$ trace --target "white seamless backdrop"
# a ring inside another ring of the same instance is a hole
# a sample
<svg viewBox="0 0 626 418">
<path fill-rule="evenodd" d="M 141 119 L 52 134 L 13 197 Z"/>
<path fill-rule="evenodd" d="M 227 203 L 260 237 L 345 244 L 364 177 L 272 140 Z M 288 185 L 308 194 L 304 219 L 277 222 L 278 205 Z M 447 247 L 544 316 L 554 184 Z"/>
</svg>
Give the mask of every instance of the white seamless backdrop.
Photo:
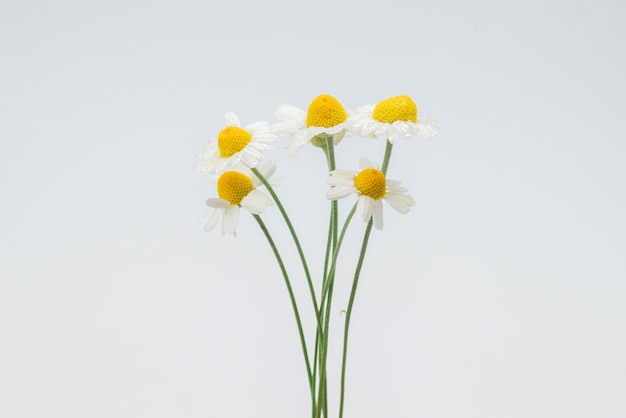
<svg viewBox="0 0 626 418">
<path fill-rule="evenodd" d="M 305 373 L 293 318 L 277 265 L 255 222 L 242 215 L 237 238 L 202 232 L 205 199 L 216 194 L 210 178 L 193 172 L 196 155 L 222 127 L 224 112 L 237 112 L 243 123 L 274 120 L 273 112 L 282 102 L 305 108 L 313 97 L 329 92 L 350 109 L 402 93 L 413 96 L 421 113 L 444 120 L 438 139 L 398 141 L 388 175 L 407 186 L 418 203 L 407 216 L 385 209 L 385 229 L 373 233 L 353 315 L 345 417 L 448 418 L 623 418 L 626 414 L 626 262 L 625 135 L 621 123 L 626 112 L 624 3 L 616 1 L 400 1 L 345 0 L 291 1 L 2 1 L 0 5 L 0 417 L 150 417 L 284 418 L 309 415 Z M 319 277 L 327 211 L 324 160 L 311 146 L 289 160 L 283 143 L 267 155 L 279 165 L 280 191 Z M 343 309 L 364 223 L 355 219 L 339 273 L 331 364 L 337 368 Z M 340 166 L 353 169 L 363 155 L 380 161 L 383 147 L 379 142 L 347 137 L 338 148 Z M 264 217 L 285 248 L 289 267 L 299 268 L 275 208 Z M 305 305 L 306 290 L 300 281 L 295 288 Z M 338 374 L 331 373 L 331 394 L 336 393 Z M 330 402 L 334 417 L 336 396 Z"/>
</svg>

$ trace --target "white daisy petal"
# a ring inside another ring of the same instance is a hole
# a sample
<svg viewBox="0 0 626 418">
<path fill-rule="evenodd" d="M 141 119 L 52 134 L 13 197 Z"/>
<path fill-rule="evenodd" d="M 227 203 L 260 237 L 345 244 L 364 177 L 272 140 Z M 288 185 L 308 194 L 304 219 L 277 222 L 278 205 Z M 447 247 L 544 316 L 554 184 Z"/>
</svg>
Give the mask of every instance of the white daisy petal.
<svg viewBox="0 0 626 418">
<path fill-rule="evenodd" d="M 405 122 L 401 121 L 397 121 L 391 124 L 391 129 L 396 135 L 397 136 L 403 136 L 410 137 L 409 126 L 410 125 Z"/>
<path fill-rule="evenodd" d="M 440 123 L 437 119 L 431 118 L 420 118 L 419 123 L 410 125 L 412 131 L 415 136 L 419 136 L 428 139 L 432 139 L 438 136 L 438 129 L 440 129 Z"/>
<path fill-rule="evenodd" d="M 268 179 L 272 177 L 276 169 L 276 165 L 270 161 L 268 160 L 259 165 L 258 169 L 265 178 Z"/>
<path fill-rule="evenodd" d="M 408 194 L 408 189 L 402 185 L 400 181 L 389 179 L 387 179 L 387 188 L 389 192 L 404 194 Z"/>
<path fill-rule="evenodd" d="M 339 169 L 331 172 L 331 175 L 327 181 L 329 185 L 334 186 L 325 194 L 328 198 L 334 200 L 346 197 L 354 193 L 358 194 L 357 210 L 366 223 L 372 218 L 373 225 L 378 229 L 383 229 L 383 200 L 387 201 L 395 210 L 401 213 L 407 213 L 416 203 L 399 181 L 386 178 L 380 171 L 376 163 L 366 158 L 362 158 L 359 163 L 360 172 Z M 377 173 L 369 170 L 377 170 Z"/>
<path fill-rule="evenodd" d="M 378 170 L 379 168 L 377 164 L 367 158 L 361 158 L 360 162 L 359 163 L 359 169 L 362 170 L 369 168 L 373 168 Z"/>
<path fill-rule="evenodd" d="M 207 206 L 208 206 L 215 209 L 224 209 L 230 206 L 230 202 L 227 201 L 223 199 L 217 198 L 208 198 L 206 202 Z"/>
<path fill-rule="evenodd" d="M 361 195 L 357 202 L 357 210 L 361 215 L 364 221 L 367 222 L 371 218 L 373 213 L 375 200 L 369 196 Z"/>
<path fill-rule="evenodd" d="M 240 204 L 245 209 L 253 214 L 259 215 L 264 211 L 267 206 L 273 205 L 272 200 L 262 192 L 257 190 L 252 190 L 247 196 L 243 198 Z"/>
<path fill-rule="evenodd" d="M 333 135 L 333 140 L 335 145 L 339 144 L 345 136 L 347 132 L 345 129 Z"/>
<path fill-rule="evenodd" d="M 304 129 L 305 130 L 300 130 L 294 133 L 293 134 L 292 139 L 288 147 L 288 154 L 291 158 L 296 155 L 302 147 L 310 141 L 313 136 L 309 137 L 308 130 Z"/>
<path fill-rule="evenodd" d="M 259 162 L 262 157 L 262 153 L 255 150 L 249 149 L 247 153 L 242 153 L 237 157 L 233 158 L 233 162 L 241 162 L 248 167 L 255 168 Z"/>
<path fill-rule="evenodd" d="M 276 117 L 282 121 L 272 127 L 272 131 L 278 134 L 292 136 L 292 140 L 287 149 L 290 156 L 296 155 L 301 148 L 315 138 L 321 135 L 328 135 L 332 136 L 335 144 L 339 143 L 345 134 L 347 117 L 351 116 L 336 99 L 329 95 L 320 95 L 313 100 L 306 111 L 290 105 L 283 105 L 279 106 L 275 113 Z M 315 123 L 319 123 L 320 126 L 313 125 L 309 126 L 310 122 Z"/>
<path fill-rule="evenodd" d="M 379 139 L 384 140 L 385 138 L 386 140 L 389 135 L 389 131 L 388 126 L 383 125 L 377 126 L 374 132 L 374 136 Z"/>
<path fill-rule="evenodd" d="M 306 111 L 291 105 L 280 105 L 274 114 L 281 122 L 272 125 L 271 131 L 276 134 L 282 136 L 288 136 L 293 134 L 306 127 Z"/>
<path fill-rule="evenodd" d="M 420 116 L 418 119 L 418 123 L 419 125 L 428 126 L 434 128 L 440 128 L 441 126 L 442 121 L 436 118 L 425 116 Z"/>
<path fill-rule="evenodd" d="M 257 131 L 257 134 L 261 134 L 264 132 L 269 132 L 269 125 L 267 122 L 263 121 L 260 121 L 247 125 L 245 129 L 249 131 Z"/>
<path fill-rule="evenodd" d="M 206 223 L 204 227 L 204 231 L 207 232 L 213 230 L 219 220 L 220 216 L 222 212 L 221 210 L 214 210 Z"/>
<path fill-rule="evenodd" d="M 300 121 L 304 122 L 306 119 L 306 111 L 294 106 L 290 105 L 282 104 L 284 105 L 279 105 L 274 115 L 280 120 L 285 121 Z"/>
<path fill-rule="evenodd" d="M 235 126 L 239 127 L 240 125 L 239 118 L 232 112 L 227 112 L 225 115 L 226 125 L 229 126 Z"/>
<path fill-rule="evenodd" d="M 271 162 L 271 161 L 267 160 L 260 163 L 256 168 L 265 179 L 273 186 L 273 182 L 271 179 L 276 169 L 276 165 Z M 254 189 L 255 188 L 259 187 L 262 183 L 260 179 L 254 174 L 250 171 L 250 176 L 252 180 Z"/>
<path fill-rule="evenodd" d="M 402 194 L 398 193 L 388 192 L 383 199 L 394 209 L 399 212 L 405 214 L 409 212 L 411 207 L 415 205 L 415 202 L 411 196 L 407 194 Z"/>
<path fill-rule="evenodd" d="M 208 143 L 200 154 L 198 155 L 196 164 L 194 168 L 197 172 L 206 174 L 211 172 L 212 165 L 213 165 L 215 160 L 215 156 L 218 152 L 217 146 L 217 142 L 216 138 L 211 138 Z"/>
<path fill-rule="evenodd" d="M 411 138 L 412 136 L 432 139 L 438 135 L 439 121 L 435 119 L 427 117 L 417 117 L 417 110 L 415 105 L 411 98 L 407 96 L 396 96 L 380 102 L 376 105 L 361 106 L 353 113 L 346 123 L 347 130 L 360 136 L 377 138 L 383 140 L 388 140 L 391 144 L 399 137 Z M 374 110 L 380 105 L 386 117 L 394 117 L 398 119 L 390 123 L 388 122 L 382 122 L 373 118 Z M 413 106 L 414 117 L 417 121 L 417 123 L 410 120 L 410 106 Z"/>
<path fill-rule="evenodd" d="M 252 170 L 243 164 L 239 164 L 234 167 L 235 169 L 223 173 L 215 180 L 218 187 L 218 195 L 228 196 L 228 200 L 220 198 L 208 198 L 207 205 L 215 210 L 217 215 L 213 214 L 206 226 L 207 230 L 213 229 L 219 218 L 219 214 L 222 214 L 222 235 L 231 234 L 236 235 L 235 231 L 239 220 L 241 207 L 255 215 L 263 212 L 267 206 L 273 205 L 273 201 L 266 195 L 262 192 L 256 189 L 261 183 Z M 259 172 L 265 175 L 268 182 L 273 183 L 272 175 L 275 169 L 275 165 L 269 161 L 263 161 L 259 166 Z M 246 176 L 252 183 L 252 190 L 248 191 Z M 227 176 L 224 182 L 219 182 L 223 176 Z"/>
<path fill-rule="evenodd" d="M 340 185 L 332 188 L 326 192 L 326 197 L 331 200 L 337 200 L 348 196 L 356 192 L 356 189 L 352 186 L 344 186 Z"/>
<path fill-rule="evenodd" d="M 344 185 L 354 186 L 354 179 L 357 173 L 353 171 L 338 169 L 331 172 L 331 176 L 327 179 L 327 183 L 331 186 L 335 186 Z"/>
<path fill-rule="evenodd" d="M 225 117 L 227 126 L 233 126 L 250 134 L 250 140 L 241 150 L 239 145 L 234 149 L 240 149 L 237 153 L 232 150 L 228 150 L 228 157 L 223 157 L 219 147 L 218 137 L 223 134 L 229 139 L 229 135 L 233 135 L 232 131 L 228 131 L 222 130 L 218 136 L 210 139 L 208 144 L 199 156 L 195 168 L 197 172 L 208 174 L 214 174 L 221 171 L 229 165 L 233 165 L 242 162 L 249 167 L 254 167 L 259 163 L 263 156 L 263 151 L 273 148 L 269 143 L 277 140 L 277 136 L 270 131 L 270 125 L 266 122 L 257 122 L 250 125 L 245 129 L 240 127 L 238 118 L 234 113 L 228 112 Z"/>
<path fill-rule="evenodd" d="M 367 118 L 373 113 L 375 106 L 374 104 L 370 104 L 366 105 L 362 105 L 357 107 L 352 114 L 350 120 L 362 120 Z"/>
<path fill-rule="evenodd" d="M 379 230 L 382 230 L 383 226 L 383 212 L 382 201 L 380 200 L 375 200 L 373 204 L 373 209 L 372 216 L 374 227 Z"/>
<path fill-rule="evenodd" d="M 232 205 L 227 208 L 223 210 L 222 229 L 222 236 L 227 234 L 231 234 L 235 235 L 236 227 L 239 221 L 240 211 L 239 206 L 235 205 Z"/>
<path fill-rule="evenodd" d="M 255 137 L 256 141 L 249 144 L 249 146 L 254 147 L 257 149 L 262 150 L 272 149 L 274 147 L 266 142 L 272 142 L 277 140 L 277 136 L 271 133 L 263 134 L 256 134 L 255 132 Z"/>
</svg>

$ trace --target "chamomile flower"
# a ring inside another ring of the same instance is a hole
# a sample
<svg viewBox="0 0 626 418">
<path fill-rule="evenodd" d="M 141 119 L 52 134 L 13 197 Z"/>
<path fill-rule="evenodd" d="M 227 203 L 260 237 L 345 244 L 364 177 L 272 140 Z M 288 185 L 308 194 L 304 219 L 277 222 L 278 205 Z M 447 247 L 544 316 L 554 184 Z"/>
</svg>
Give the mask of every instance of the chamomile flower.
<svg viewBox="0 0 626 418">
<path fill-rule="evenodd" d="M 218 198 L 209 198 L 205 203 L 213 210 L 204 228 L 207 232 L 212 230 L 218 223 L 220 216 L 222 217 L 222 236 L 229 234 L 236 235 L 236 229 L 240 215 L 240 208 L 244 208 L 251 213 L 257 215 L 262 213 L 266 207 L 274 204 L 266 194 L 256 189 L 261 185 L 261 181 L 248 169 L 243 166 L 241 170 L 233 170 L 222 173 L 217 180 L 217 190 Z M 258 170 L 268 181 L 275 170 L 275 165 L 269 162 L 258 165 Z"/>
<path fill-rule="evenodd" d="M 358 194 L 357 210 L 366 223 L 372 218 L 374 226 L 378 229 L 383 229 L 383 215 L 382 200 L 386 201 L 392 208 L 401 213 L 406 214 L 416 203 L 399 181 L 387 179 L 376 164 L 364 157 L 360 162 L 359 167 L 360 171 L 340 170 L 333 170 L 327 184 L 333 187 L 326 193 L 327 199 L 336 200 L 346 197 L 354 193 Z"/>
<path fill-rule="evenodd" d="M 392 97 L 381 101 L 374 105 L 369 105 L 358 107 L 347 122 L 349 131 L 361 136 L 385 139 L 392 143 L 399 137 L 409 138 L 414 136 L 432 139 L 438 135 L 439 121 L 433 118 L 419 117 L 416 104 L 408 95 Z"/>
<path fill-rule="evenodd" d="M 273 131 L 279 135 L 292 136 L 292 140 L 288 147 L 289 156 L 295 155 L 306 143 L 312 142 L 316 145 L 325 144 L 325 136 L 333 136 L 335 145 L 339 143 L 345 134 L 345 123 L 348 118 L 348 113 L 337 99 L 330 95 L 324 94 L 315 98 L 310 104 L 307 111 L 290 105 L 280 105 L 275 113 L 276 117 L 281 121 L 273 126 Z"/>
<path fill-rule="evenodd" d="M 196 171 L 203 173 L 216 173 L 228 166 L 232 166 L 240 163 L 250 168 L 255 168 L 263 156 L 264 151 L 272 148 L 268 143 L 277 139 L 276 135 L 270 132 L 270 125 L 266 122 L 257 122 L 242 128 L 238 118 L 234 113 L 230 112 L 225 114 L 226 126 L 216 137 L 212 138 L 199 156 L 195 167 Z"/>
</svg>

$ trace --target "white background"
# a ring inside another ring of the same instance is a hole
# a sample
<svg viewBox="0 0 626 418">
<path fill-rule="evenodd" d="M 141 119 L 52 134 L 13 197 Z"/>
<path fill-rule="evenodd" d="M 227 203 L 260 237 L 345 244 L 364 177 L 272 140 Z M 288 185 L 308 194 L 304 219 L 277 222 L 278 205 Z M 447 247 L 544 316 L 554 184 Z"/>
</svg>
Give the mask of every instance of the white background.
<svg viewBox="0 0 626 418">
<path fill-rule="evenodd" d="M 624 4 L 618 1 L 325 1 L 1 1 L 0 6 L 0 417 L 306 417 L 309 412 L 305 373 L 289 302 L 276 262 L 251 216 L 242 216 L 237 238 L 202 232 L 205 199 L 216 195 L 211 178 L 193 172 L 196 155 L 223 127 L 225 111 L 236 111 L 244 124 L 273 119 L 274 109 L 283 102 L 305 108 L 317 94 L 331 93 L 349 109 L 403 93 L 413 97 L 421 113 L 445 121 L 439 139 L 398 141 L 388 175 L 408 186 L 418 205 L 406 216 L 385 207 L 385 230 L 373 232 L 353 316 L 345 417 L 504 418 L 623 418 L 626 414 L 626 226 L 624 117 L 626 113 Z M 277 163 L 281 195 L 303 240 L 316 277 L 320 276 L 327 212 L 324 159 L 316 148 L 306 148 L 294 159 L 287 159 L 283 142 L 267 156 Z M 331 394 L 335 411 L 340 328 L 349 284 L 364 224 L 357 218 L 347 239 L 335 301 Z M 383 143 L 347 137 L 338 149 L 340 166 L 353 169 L 362 155 L 381 161 Z M 263 216 L 283 248 L 305 311 L 309 306 L 287 233 L 273 207 Z"/>
</svg>

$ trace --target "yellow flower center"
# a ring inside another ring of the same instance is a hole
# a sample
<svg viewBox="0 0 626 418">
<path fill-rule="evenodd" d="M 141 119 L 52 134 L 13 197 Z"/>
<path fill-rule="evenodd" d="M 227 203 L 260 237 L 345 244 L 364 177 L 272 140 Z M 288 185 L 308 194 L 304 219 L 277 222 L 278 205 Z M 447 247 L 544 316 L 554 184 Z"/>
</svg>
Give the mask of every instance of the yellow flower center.
<svg viewBox="0 0 626 418">
<path fill-rule="evenodd" d="M 403 95 L 405 96 L 397 96 L 386 99 L 377 103 L 372 114 L 373 119 L 383 123 L 392 123 L 396 121 L 408 121 L 417 122 L 417 107 L 413 100 L 409 96 Z"/>
<path fill-rule="evenodd" d="M 308 109 L 307 118 L 306 123 L 307 127 L 315 126 L 328 128 L 340 124 L 346 120 L 348 116 L 345 110 L 338 100 L 331 96 L 326 94 L 317 97 L 312 101 Z"/>
<path fill-rule="evenodd" d="M 252 180 L 248 176 L 236 171 L 227 171 L 220 176 L 217 182 L 217 189 L 219 198 L 229 201 L 233 205 L 239 205 L 244 197 L 248 195 L 254 188 L 253 187 Z"/>
<path fill-rule="evenodd" d="M 386 193 L 386 180 L 384 174 L 379 170 L 372 168 L 367 168 L 358 173 L 355 179 L 355 188 L 362 194 L 368 196 L 376 200 L 378 200 L 384 197 Z"/>
<path fill-rule="evenodd" d="M 250 142 L 252 138 L 250 133 L 240 127 L 232 126 L 226 126 L 218 135 L 218 146 L 221 158 L 225 158 L 230 157 L 244 149 L 246 145 Z"/>
</svg>

